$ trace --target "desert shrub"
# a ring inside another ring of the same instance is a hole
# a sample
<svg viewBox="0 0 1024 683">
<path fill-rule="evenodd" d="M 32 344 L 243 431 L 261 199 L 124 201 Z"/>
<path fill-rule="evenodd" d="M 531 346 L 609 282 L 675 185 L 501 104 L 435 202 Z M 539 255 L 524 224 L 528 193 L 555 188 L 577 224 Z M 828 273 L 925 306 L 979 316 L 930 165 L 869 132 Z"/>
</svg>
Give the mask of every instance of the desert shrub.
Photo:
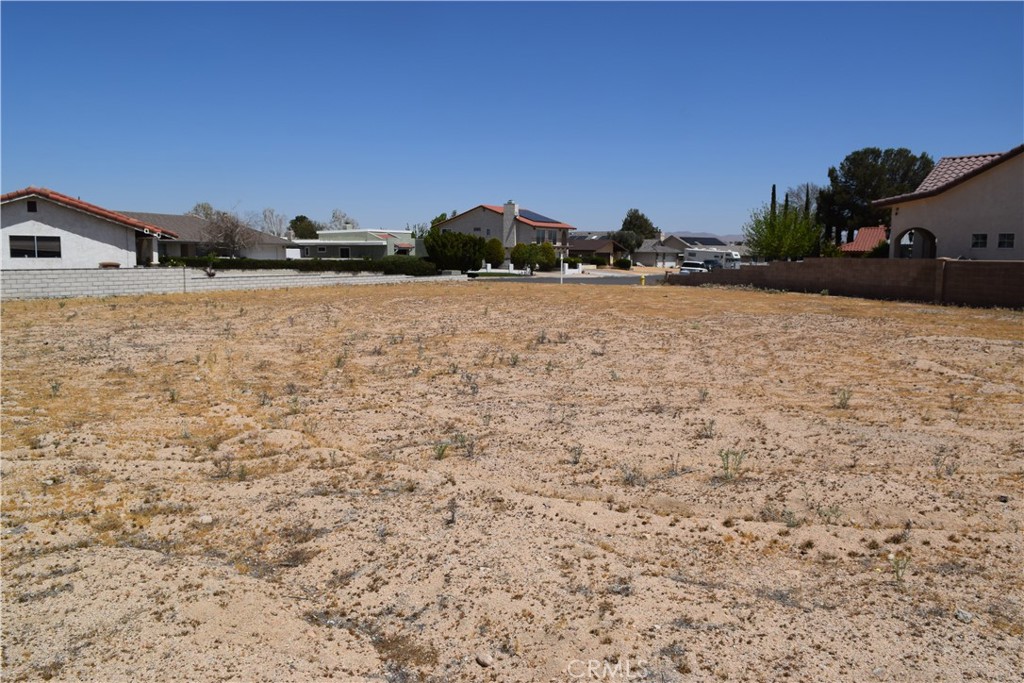
<svg viewBox="0 0 1024 683">
<path fill-rule="evenodd" d="M 724 449 L 719 452 L 719 457 L 722 463 L 722 477 L 726 480 L 732 480 L 742 476 L 743 471 L 742 467 L 746 456 L 745 452 L 729 449 Z"/>
<path fill-rule="evenodd" d="M 614 261 L 613 266 L 618 269 L 626 270 L 630 270 L 632 266 L 632 262 L 628 259 L 624 258 L 622 259 L 618 259 Z"/>
<path fill-rule="evenodd" d="M 607 257 L 599 254 L 593 254 L 585 258 L 585 262 L 592 265 L 601 266 L 607 266 L 609 262 Z"/>
</svg>

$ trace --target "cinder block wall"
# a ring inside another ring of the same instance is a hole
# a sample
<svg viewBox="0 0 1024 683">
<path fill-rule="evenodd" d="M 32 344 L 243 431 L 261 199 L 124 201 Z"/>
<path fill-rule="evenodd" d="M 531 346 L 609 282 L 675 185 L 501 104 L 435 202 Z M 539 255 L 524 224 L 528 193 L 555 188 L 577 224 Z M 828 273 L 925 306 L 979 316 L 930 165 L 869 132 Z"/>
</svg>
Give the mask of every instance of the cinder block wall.
<svg viewBox="0 0 1024 683">
<path fill-rule="evenodd" d="M 750 266 L 735 270 L 720 270 L 705 274 L 688 275 L 672 274 L 667 278 L 668 284 L 690 286 L 709 284 L 732 285 L 815 293 L 827 290 L 829 294 L 879 299 L 919 301 L 977 306 L 1024 307 L 1024 261 L 968 261 L 913 259 L 861 259 L 829 258 L 825 259 L 807 259 L 801 262 L 774 262 L 767 266 Z"/>
<path fill-rule="evenodd" d="M 371 273 L 308 273 L 293 271 L 221 271 L 209 278 L 202 269 L 177 268 L 148 268 L 142 269 L 22 270 L 0 270 L 0 295 L 4 299 L 58 298 L 90 296 L 110 296 L 161 293 L 199 292 L 317 286 L 398 283 L 424 279 L 407 276 L 387 276 Z M 465 275 L 428 278 L 432 280 L 465 280 Z"/>
</svg>

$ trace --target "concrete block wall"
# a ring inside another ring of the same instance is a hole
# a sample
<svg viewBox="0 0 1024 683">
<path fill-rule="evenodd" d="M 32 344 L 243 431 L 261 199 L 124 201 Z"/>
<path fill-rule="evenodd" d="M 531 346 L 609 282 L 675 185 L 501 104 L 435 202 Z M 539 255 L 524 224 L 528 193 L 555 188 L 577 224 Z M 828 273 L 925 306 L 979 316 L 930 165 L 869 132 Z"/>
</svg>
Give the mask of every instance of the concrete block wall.
<svg viewBox="0 0 1024 683">
<path fill-rule="evenodd" d="M 181 270 L 169 269 L 68 269 L 64 270 L 5 270 L 0 273 L 0 295 L 3 299 L 58 298 L 92 296 L 107 296 L 177 292 L 182 291 L 184 279 Z"/>
<path fill-rule="evenodd" d="M 57 298 L 241 290 L 320 286 L 396 283 L 416 281 L 465 280 L 465 276 L 445 276 L 429 278 L 414 278 L 410 276 L 387 276 L 370 273 L 307 273 L 295 271 L 220 271 L 213 277 L 208 277 L 202 269 L 177 268 L 147 268 L 137 269 L 0 270 L 0 297 L 6 299 Z"/>
<path fill-rule="evenodd" d="M 807 259 L 801 262 L 774 262 L 766 266 L 749 266 L 734 270 L 720 270 L 705 274 L 689 275 L 672 274 L 666 279 L 669 284 L 689 286 L 712 284 L 751 286 L 759 288 L 814 293 L 828 290 L 829 294 L 879 299 L 918 301 L 978 306 L 1024 307 L 1024 261 L 965 261 L 917 259 L 840 259 Z"/>
</svg>

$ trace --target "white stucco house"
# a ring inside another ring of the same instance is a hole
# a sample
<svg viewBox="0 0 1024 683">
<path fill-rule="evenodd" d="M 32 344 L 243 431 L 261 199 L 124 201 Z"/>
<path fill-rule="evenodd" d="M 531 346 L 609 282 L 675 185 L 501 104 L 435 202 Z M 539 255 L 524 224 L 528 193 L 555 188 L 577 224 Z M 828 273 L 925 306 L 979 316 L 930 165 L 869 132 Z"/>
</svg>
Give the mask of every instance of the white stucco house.
<svg viewBox="0 0 1024 683">
<path fill-rule="evenodd" d="M 130 268 L 158 264 L 161 256 L 174 257 L 200 256 L 205 253 L 208 221 L 196 216 L 186 215 L 114 211 L 44 188 L 30 187 L 0 196 L 0 218 L 2 222 L 2 269 L 72 269 L 110 267 Z M 244 257 L 256 259 L 285 259 L 287 247 L 293 246 L 288 240 L 247 228 L 250 235 L 249 243 L 239 254 Z"/>
<path fill-rule="evenodd" d="M 508 257 L 512 248 L 521 243 L 539 243 L 550 242 L 555 248 L 557 253 L 567 254 L 569 242 L 568 233 L 576 228 L 565 223 L 526 209 L 521 209 L 515 202 L 510 200 L 503 206 L 482 204 L 435 225 L 443 232 L 457 232 L 484 238 L 486 240 L 496 238 L 501 240 Z"/>
<path fill-rule="evenodd" d="M 1006 152 L 942 158 L 914 192 L 872 202 L 875 207 L 892 207 L 890 257 L 933 258 L 959 258 L 985 260 L 1024 260 L 1024 144 Z"/>
<path fill-rule="evenodd" d="M 2 235 L 2 269 L 51 269 L 98 268 L 103 264 L 127 268 L 158 263 L 159 244 L 177 237 L 175 233 L 137 219 L 44 188 L 30 187 L 0 196 L 0 231 Z"/>
</svg>

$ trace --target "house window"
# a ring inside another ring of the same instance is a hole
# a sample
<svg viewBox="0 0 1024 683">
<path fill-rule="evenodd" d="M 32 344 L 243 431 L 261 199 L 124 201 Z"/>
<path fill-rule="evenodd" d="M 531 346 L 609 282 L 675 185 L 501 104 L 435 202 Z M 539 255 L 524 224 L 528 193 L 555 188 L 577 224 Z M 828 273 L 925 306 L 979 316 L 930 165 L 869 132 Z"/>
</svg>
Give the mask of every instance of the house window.
<svg viewBox="0 0 1024 683">
<path fill-rule="evenodd" d="M 485 234 L 488 236 L 492 235 L 491 234 L 491 229 L 489 228 L 487 228 Z"/>
<path fill-rule="evenodd" d="M 987 234 L 981 233 L 972 234 L 971 249 L 980 249 L 987 248 Z"/>
<path fill-rule="evenodd" d="M 997 245 L 998 248 L 1014 248 L 1015 238 L 1015 233 L 999 233 Z"/>
<path fill-rule="evenodd" d="M 350 248 L 346 247 L 339 247 L 339 258 L 345 259 L 350 258 Z"/>
<path fill-rule="evenodd" d="M 24 257 L 31 258 L 61 258 L 60 237 L 48 237 L 20 236 L 10 235 L 9 240 L 10 254 L 12 258 Z"/>
<path fill-rule="evenodd" d="M 474 227 L 473 230 L 475 232 L 481 232 L 481 228 L 479 227 Z"/>
<path fill-rule="evenodd" d="M 37 202 L 34 200 L 27 200 L 27 212 L 37 212 Z"/>
<path fill-rule="evenodd" d="M 325 246 L 318 246 L 317 249 L 317 253 L 326 253 L 327 251 L 327 247 Z"/>
<path fill-rule="evenodd" d="M 304 257 L 308 257 L 310 253 L 309 251 L 309 247 L 303 247 L 302 251 Z"/>
</svg>

